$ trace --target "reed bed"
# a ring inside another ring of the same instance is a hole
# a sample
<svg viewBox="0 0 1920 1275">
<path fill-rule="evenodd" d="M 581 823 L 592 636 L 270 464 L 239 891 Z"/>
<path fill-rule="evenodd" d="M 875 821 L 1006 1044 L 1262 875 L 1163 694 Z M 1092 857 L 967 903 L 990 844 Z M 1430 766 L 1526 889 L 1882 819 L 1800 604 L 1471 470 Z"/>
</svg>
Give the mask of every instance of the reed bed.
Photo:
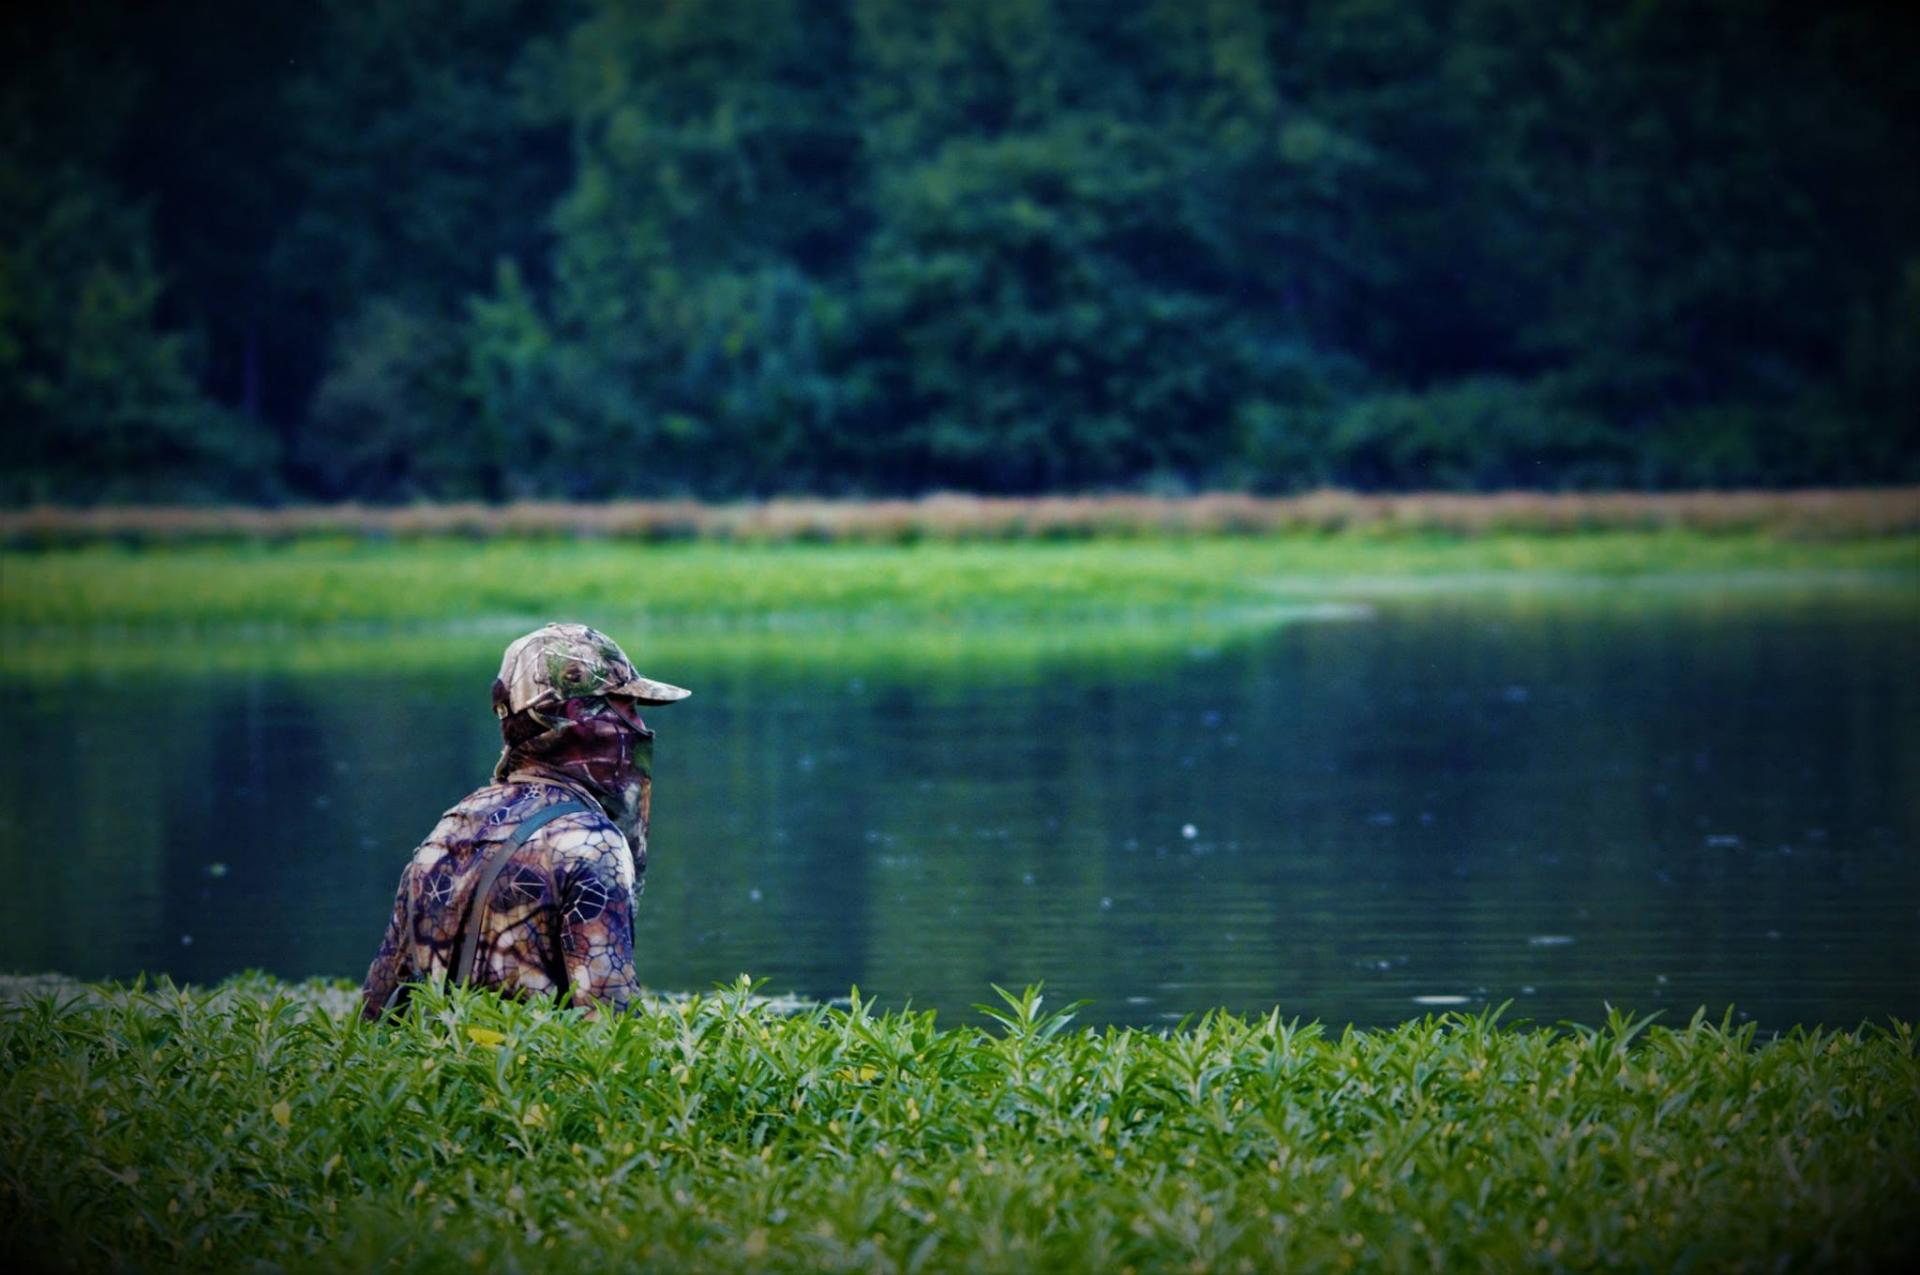
<svg viewBox="0 0 1920 1275">
<path fill-rule="evenodd" d="M 1167 1032 L 1075 1029 L 1032 989 L 996 1003 L 981 1026 L 939 1027 L 931 1014 L 817 1007 L 785 1015 L 756 1000 L 748 983 L 608 1022 L 474 995 L 423 992 L 408 1021 L 370 1027 L 340 1007 L 340 992 L 288 987 L 255 977 L 225 991 L 98 989 L 84 997 L 41 996 L 0 1009 L 0 1248 L 40 1269 L 936 1271 L 940 1270 L 1891 1269 L 1914 1254 L 1920 1203 L 1920 1070 L 1912 1025 L 1796 1032 L 1772 1041 L 1700 1016 L 1672 1029 L 1616 1012 L 1598 1027 L 1504 1027 L 1493 1014 L 1428 1018 L 1387 1030 L 1330 1032 L 1284 1018 L 1210 1015 Z"/>
<path fill-rule="evenodd" d="M 1448 493 L 1370 494 L 1331 490 L 1278 498 L 1226 492 L 1191 496 L 1084 495 L 1019 498 L 945 494 L 910 500 L 781 499 L 728 505 L 683 501 L 456 503 L 382 507 L 352 504 L 284 507 L 42 507 L 0 512 L 0 543 L 16 546 L 59 545 L 104 541 L 144 543 L 344 537 L 588 537 L 650 541 L 697 539 L 754 543 L 808 541 L 870 543 L 1168 536 L 1257 536 L 1365 531 L 1386 534 L 1559 534 L 1600 531 L 1762 532 L 1801 539 L 1863 537 L 1920 532 L 1920 487 L 1874 489 L 1663 493 Z"/>
</svg>

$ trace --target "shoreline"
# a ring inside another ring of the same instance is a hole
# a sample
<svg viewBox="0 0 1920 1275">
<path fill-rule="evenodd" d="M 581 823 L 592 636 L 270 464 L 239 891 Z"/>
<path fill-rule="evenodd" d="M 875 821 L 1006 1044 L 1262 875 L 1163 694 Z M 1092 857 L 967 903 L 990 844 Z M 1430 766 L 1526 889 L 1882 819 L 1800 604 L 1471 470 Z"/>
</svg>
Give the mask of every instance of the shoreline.
<svg viewBox="0 0 1920 1275">
<path fill-rule="evenodd" d="M 921 541 L 1096 539 L 1108 537 L 1309 535 L 1361 531 L 1388 535 L 1530 533 L 1557 535 L 1609 530 L 1751 532 L 1818 538 L 1920 533 L 1920 486 L 1898 487 L 1656 492 L 1555 492 L 1547 491 L 1367 493 L 1328 489 L 1281 497 L 1225 492 L 1186 495 L 1084 494 L 1017 497 L 938 493 L 915 498 L 847 499 L 784 497 L 721 504 L 679 499 L 578 502 L 524 500 L 495 505 L 465 502 L 394 505 L 35 506 L 0 511 L 0 547 L 45 547 L 109 542 L 148 544 L 359 537 L 379 539 L 565 537 L 647 541 L 708 540 L 744 543 L 913 543 Z"/>
<path fill-rule="evenodd" d="M 32 973 L 0 973 L 0 1007 L 18 1006 L 47 996 L 62 1004 L 75 1000 L 105 1005 L 125 1000 L 197 997 L 206 1005 L 221 1009 L 243 996 L 262 1003 L 280 997 L 334 1019 L 359 1018 L 361 1003 L 359 986 L 345 977 L 287 980 L 250 971 L 236 972 L 213 984 L 176 983 L 168 976 L 138 975 L 128 980 L 86 980 L 51 971 Z M 792 994 L 752 994 L 746 1000 L 755 1011 L 787 1017 L 817 1008 L 847 1005 L 845 996 L 819 1002 Z M 670 1013 L 706 994 L 642 988 L 638 997 L 648 1013 Z"/>
</svg>

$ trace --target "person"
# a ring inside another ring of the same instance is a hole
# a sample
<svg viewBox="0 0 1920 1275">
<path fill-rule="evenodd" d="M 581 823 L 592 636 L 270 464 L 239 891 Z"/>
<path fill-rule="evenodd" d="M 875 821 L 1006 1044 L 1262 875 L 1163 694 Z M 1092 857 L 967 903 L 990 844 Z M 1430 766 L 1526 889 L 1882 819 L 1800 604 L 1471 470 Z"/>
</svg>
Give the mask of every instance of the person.
<svg viewBox="0 0 1920 1275">
<path fill-rule="evenodd" d="M 491 782 L 446 812 L 402 872 L 389 924 L 362 988 L 363 1012 L 372 1019 L 404 1003 L 412 985 L 452 979 L 520 998 L 548 997 L 589 1010 L 625 1011 L 638 993 L 633 960 L 633 907 L 646 867 L 653 737 L 636 708 L 682 700 L 689 691 L 642 677 L 614 641 L 586 625 L 552 623 L 509 644 L 491 694 L 505 744 Z"/>
</svg>

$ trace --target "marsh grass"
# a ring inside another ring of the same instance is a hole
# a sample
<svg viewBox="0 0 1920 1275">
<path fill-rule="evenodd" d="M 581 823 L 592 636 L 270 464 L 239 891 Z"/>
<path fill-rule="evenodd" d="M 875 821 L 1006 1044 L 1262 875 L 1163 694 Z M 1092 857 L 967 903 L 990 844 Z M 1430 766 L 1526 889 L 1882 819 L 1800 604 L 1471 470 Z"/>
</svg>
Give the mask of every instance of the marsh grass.
<svg viewBox="0 0 1920 1275">
<path fill-rule="evenodd" d="M 861 543 L 1323 533 L 1364 530 L 1385 534 L 1562 534 L 1605 530 L 1764 532 L 1808 539 L 1920 532 L 1920 488 L 1846 490 L 1556 493 L 1546 492 L 1366 494 L 1332 489 L 1278 497 L 1226 492 L 1181 496 L 1119 494 L 997 497 L 938 494 L 918 499 L 844 500 L 789 498 L 729 504 L 676 500 L 581 503 L 537 501 L 369 506 L 351 504 L 270 509 L 246 506 L 44 507 L 0 512 L 0 544 L 48 545 L 115 540 L 130 543 L 174 543 L 213 540 L 280 540 L 339 536 L 410 537 L 606 537 L 650 541 L 709 539 L 740 543 L 835 542 Z"/>
<path fill-rule="evenodd" d="M 1911 1025 L 1795 1032 L 1771 1042 L 1702 1016 L 1674 1029 L 1615 1012 L 1600 1027 L 1523 1028 L 1453 1013 L 1378 1031 L 1330 1032 L 1283 1018 L 1210 1015 L 1167 1032 L 1077 1029 L 1033 990 L 997 1001 L 980 1027 L 938 1027 L 931 1014 L 817 1007 L 783 1017 L 739 986 L 615 1021 L 595 1021 L 489 998 L 424 992 L 409 1020 L 373 1029 L 336 1010 L 340 994 L 251 978 L 212 993 L 163 986 L 26 1000 L 0 1009 L 0 1237 L 17 1258 L 85 1269 L 367 1268 L 544 1270 L 1401 1269 L 1884 1267 L 1913 1252 L 1920 1183 L 1920 1072 Z"/>
</svg>

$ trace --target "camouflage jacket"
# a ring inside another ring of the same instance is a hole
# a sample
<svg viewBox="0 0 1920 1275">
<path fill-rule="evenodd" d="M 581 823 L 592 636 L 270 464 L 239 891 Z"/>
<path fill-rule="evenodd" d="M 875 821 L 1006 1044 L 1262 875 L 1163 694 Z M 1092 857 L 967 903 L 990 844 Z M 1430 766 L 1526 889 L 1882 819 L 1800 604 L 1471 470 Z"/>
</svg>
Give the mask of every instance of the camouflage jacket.
<svg viewBox="0 0 1920 1275">
<path fill-rule="evenodd" d="M 638 992 L 633 962 L 633 906 L 645 867 L 644 823 L 633 848 L 584 787 L 561 779 L 518 771 L 502 782 L 479 789 L 445 814 L 403 870 L 389 925 L 362 988 L 365 1015 L 376 1018 L 397 985 L 446 979 L 470 914 L 472 898 L 489 858 L 523 821 L 570 797 L 588 808 L 541 825 L 512 854 L 490 890 L 473 983 L 517 998 L 560 996 L 571 1005 L 625 1010 Z"/>
</svg>

